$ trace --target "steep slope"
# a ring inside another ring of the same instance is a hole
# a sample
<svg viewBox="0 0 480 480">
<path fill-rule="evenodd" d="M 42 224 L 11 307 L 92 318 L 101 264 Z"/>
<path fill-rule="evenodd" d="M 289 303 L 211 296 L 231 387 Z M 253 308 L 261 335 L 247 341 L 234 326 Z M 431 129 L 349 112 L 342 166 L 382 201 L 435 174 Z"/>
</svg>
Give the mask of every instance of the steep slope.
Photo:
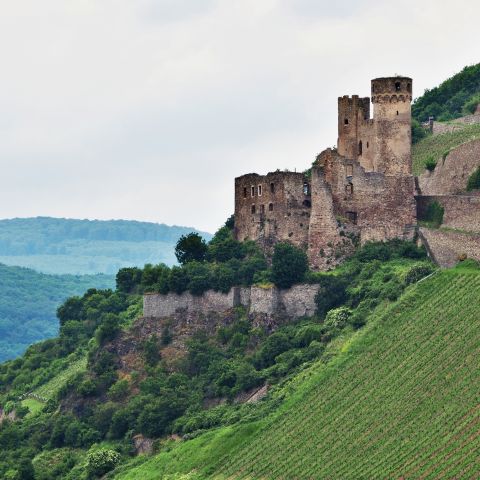
<svg viewBox="0 0 480 480">
<path fill-rule="evenodd" d="M 341 354 L 328 364 L 320 362 L 302 373 L 284 389 L 286 400 L 276 412 L 262 421 L 214 430 L 189 441 L 171 444 L 159 454 L 146 461 L 140 458 L 120 469 L 113 478 L 125 480 L 141 478 L 145 480 L 173 478 L 186 479 L 313 479 L 450 478 L 474 478 L 480 467 L 480 316 L 478 308 L 480 296 L 480 271 L 476 268 L 459 268 L 440 272 L 412 287 L 399 300 L 370 320 L 368 325 L 343 345 Z"/>
<path fill-rule="evenodd" d="M 371 324 L 350 346 L 339 360 L 326 368 L 319 367 L 317 375 L 304 388 L 304 395 L 287 403 L 278 416 L 234 454 L 226 458 L 216 478 L 276 479 L 281 478 L 340 478 L 344 479 L 401 478 L 472 478 L 480 469 L 480 310 L 480 272 L 458 269 L 440 273 L 416 286 L 386 313 Z"/>
<path fill-rule="evenodd" d="M 26 268 L 7 266 L 0 264 L 0 362 L 19 355 L 32 343 L 55 336 L 58 332 L 58 321 L 56 317 L 56 308 L 68 297 L 81 294 L 90 288 L 112 288 L 115 284 L 114 276 L 104 275 L 86 275 L 82 276 L 68 275 L 50 275 L 42 274 Z"/>
</svg>

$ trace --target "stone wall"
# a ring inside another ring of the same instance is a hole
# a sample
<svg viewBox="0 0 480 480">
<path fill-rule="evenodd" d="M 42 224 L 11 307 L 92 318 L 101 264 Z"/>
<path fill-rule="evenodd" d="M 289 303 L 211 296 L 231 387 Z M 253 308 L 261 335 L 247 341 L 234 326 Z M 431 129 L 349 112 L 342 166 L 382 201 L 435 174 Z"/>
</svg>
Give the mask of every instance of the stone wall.
<svg viewBox="0 0 480 480">
<path fill-rule="evenodd" d="M 444 213 L 442 226 L 472 232 L 476 232 L 480 233 L 480 193 L 465 195 L 449 195 L 427 196 L 417 196 L 417 213 L 419 219 L 424 219 L 427 208 L 433 202 L 438 202 L 444 209 Z"/>
<path fill-rule="evenodd" d="M 153 318 L 164 318 L 178 316 L 183 316 L 187 318 L 189 314 L 198 313 L 207 316 L 212 313 L 221 314 L 241 305 L 247 309 L 247 313 L 252 315 L 263 314 L 268 316 L 277 317 L 279 321 L 296 319 L 305 316 L 313 316 L 315 309 L 315 296 L 318 291 L 319 285 L 301 284 L 285 290 L 281 290 L 275 287 L 265 288 L 254 286 L 248 288 L 244 287 L 234 287 L 226 294 L 209 290 L 200 296 L 195 296 L 188 292 L 179 295 L 174 293 L 162 294 L 144 294 L 143 316 Z"/>
<path fill-rule="evenodd" d="M 273 172 L 263 176 L 256 174 L 248 174 L 235 179 L 235 236 L 238 241 L 255 240 L 269 253 L 277 241 L 288 241 L 305 249 L 308 242 L 308 231 L 311 201 L 309 180 L 301 173 L 289 172 Z"/>
<path fill-rule="evenodd" d="M 466 143 L 454 149 L 447 155 L 445 159 L 440 158 L 433 172 L 426 170 L 423 174 L 418 177 L 418 187 L 420 195 L 454 195 L 465 191 L 469 176 L 480 166 L 480 138 Z"/>
<path fill-rule="evenodd" d="M 434 135 L 454 132 L 454 131 L 463 129 L 465 125 L 480 124 L 480 105 L 479 105 L 475 114 L 470 115 L 456 119 L 453 121 L 447 123 L 439 122 L 434 121 L 431 126 L 431 130 Z"/>
<path fill-rule="evenodd" d="M 419 231 L 420 238 L 425 245 L 432 259 L 439 265 L 444 268 L 449 268 L 455 266 L 461 258 L 471 258 L 480 261 L 480 234 L 471 234 L 438 229 L 429 229 L 421 227 Z"/>
</svg>

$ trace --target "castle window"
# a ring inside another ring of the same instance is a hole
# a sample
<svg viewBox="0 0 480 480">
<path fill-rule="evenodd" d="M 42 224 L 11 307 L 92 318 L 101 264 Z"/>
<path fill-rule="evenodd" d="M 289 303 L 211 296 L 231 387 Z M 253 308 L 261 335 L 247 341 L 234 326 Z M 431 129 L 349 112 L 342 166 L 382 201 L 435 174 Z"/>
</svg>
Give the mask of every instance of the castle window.
<svg viewBox="0 0 480 480">
<path fill-rule="evenodd" d="M 344 120 L 344 125 L 348 125 L 349 123 L 348 119 L 346 117 Z"/>
<path fill-rule="evenodd" d="M 254 197 L 255 195 L 255 187 L 253 186 L 251 186 L 251 196 Z"/>
<path fill-rule="evenodd" d="M 254 214 L 256 213 L 256 209 L 255 205 L 252 205 L 251 208 L 251 213 Z"/>
<path fill-rule="evenodd" d="M 269 210 L 271 213 L 274 209 L 273 203 L 270 203 L 269 206 Z"/>
<path fill-rule="evenodd" d="M 396 113 L 397 117 L 399 115 L 399 111 L 397 109 Z"/>
<path fill-rule="evenodd" d="M 263 214 L 265 213 L 265 206 L 263 203 L 260 207 L 260 213 Z"/>
<path fill-rule="evenodd" d="M 258 185 L 258 196 L 262 196 L 262 185 Z"/>
<path fill-rule="evenodd" d="M 369 148 L 369 142 L 367 141 L 366 147 Z"/>
<path fill-rule="evenodd" d="M 358 147 L 358 152 L 360 153 L 358 153 L 361 157 L 363 150 L 363 146 L 362 141 L 360 141 Z"/>
<path fill-rule="evenodd" d="M 395 89 L 397 92 L 401 90 L 401 83 L 399 82 L 395 82 Z"/>
<path fill-rule="evenodd" d="M 348 211 L 347 213 L 346 211 L 346 218 L 354 224 L 357 224 L 357 212 Z"/>
<path fill-rule="evenodd" d="M 244 187 L 243 192 L 243 197 L 246 198 L 247 196 L 247 189 L 248 188 Z"/>
<path fill-rule="evenodd" d="M 346 174 L 347 178 L 349 176 L 353 176 L 353 165 L 346 165 Z"/>
<path fill-rule="evenodd" d="M 272 181 L 272 183 L 270 183 L 270 191 L 273 195 L 275 192 L 275 185 Z"/>
<path fill-rule="evenodd" d="M 353 194 L 353 185 L 352 183 L 348 183 L 345 187 L 346 194 L 351 195 Z"/>
<path fill-rule="evenodd" d="M 303 186 L 303 191 L 304 195 L 310 195 L 310 187 L 308 183 L 304 183 Z"/>
<path fill-rule="evenodd" d="M 411 90 L 411 84 L 409 83 L 407 83 L 407 90 L 410 94 L 411 92 L 412 88 Z"/>
<path fill-rule="evenodd" d="M 311 201 L 309 200 L 304 200 L 303 202 L 303 206 L 310 208 L 311 208 Z"/>
</svg>

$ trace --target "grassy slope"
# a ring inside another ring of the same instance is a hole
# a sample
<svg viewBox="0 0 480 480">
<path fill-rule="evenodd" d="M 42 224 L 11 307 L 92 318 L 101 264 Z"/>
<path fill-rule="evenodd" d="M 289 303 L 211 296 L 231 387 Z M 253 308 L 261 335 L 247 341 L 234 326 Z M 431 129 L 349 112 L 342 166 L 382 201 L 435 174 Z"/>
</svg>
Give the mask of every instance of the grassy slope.
<svg viewBox="0 0 480 480">
<path fill-rule="evenodd" d="M 304 371 L 293 392 L 276 414 L 260 423 L 220 429 L 166 450 L 140 465 L 118 472 L 116 479 L 203 478 L 235 479 L 318 478 L 366 479 L 379 478 L 471 478 L 480 468 L 480 371 L 480 313 L 478 309 L 480 294 L 480 274 L 478 270 L 457 270 L 440 272 L 412 288 L 385 312 L 373 319 L 344 346 L 342 354 L 326 366 L 319 362 L 307 376 Z"/>
<path fill-rule="evenodd" d="M 425 163 L 428 158 L 432 157 L 437 160 L 442 158 L 443 155 L 451 149 L 476 138 L 480 138 L 480 124 L 469 125 L 455 132 L 429 136 L 414 144 L 412 148 L 413 170 L 414 175 L 419 175 L 425 171 Z"/>
</svg>

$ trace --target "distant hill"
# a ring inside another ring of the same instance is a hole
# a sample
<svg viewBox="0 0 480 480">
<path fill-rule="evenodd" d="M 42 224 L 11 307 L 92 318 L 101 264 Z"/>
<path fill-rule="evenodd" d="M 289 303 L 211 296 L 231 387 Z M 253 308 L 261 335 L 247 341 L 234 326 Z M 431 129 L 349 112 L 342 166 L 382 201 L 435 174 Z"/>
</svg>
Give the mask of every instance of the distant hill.
<svg viewBox="0 0 480 480">
<path fill-rule="evenodd" d="M 0 264 L 0 363 L 6 360 L 20 355 L 32 343 L 58 335 L 58 321 L 56 317 L 56 309 L 66 298 L 84 293 L 88 288 L 112 288 L 115 284 L 114 276 L 101 274 L 84 276 L 66 275 L 59 276 L 42 274 L 26 268 L 6 266 Z"/>
<path fill-rule="evenodd" d="M 119 268 L 126 266 L 142 266 L 146 263 L 164 263 L 171 265 L 175 263 L 174 246 L 180 236 L 196 230 L 192 228 L 136 221 L 118 220 L 103 221 L 39 217 L 0 220 L 0 263 L 22 266 L 46 273 L 55 274 L 89 274 L 102 273 L 115 274 Z M 200 232 L 207 241 L 212 237 L 209 233 Z"/>
<path fill-rule="evenodd" d="M 415 100 L 412 109 L 412 117 L 419 122 L 427 121 L 431 115 L 438 121 L 446 121 L 450 120 L 474 113 L 475 108 L 480 102 L 480 63 L 475 65 L 465 67 L 462 71 L 446 80 L 437 87 L 431 89 L 427 89 L 423 95 Z"/>
</svg>

